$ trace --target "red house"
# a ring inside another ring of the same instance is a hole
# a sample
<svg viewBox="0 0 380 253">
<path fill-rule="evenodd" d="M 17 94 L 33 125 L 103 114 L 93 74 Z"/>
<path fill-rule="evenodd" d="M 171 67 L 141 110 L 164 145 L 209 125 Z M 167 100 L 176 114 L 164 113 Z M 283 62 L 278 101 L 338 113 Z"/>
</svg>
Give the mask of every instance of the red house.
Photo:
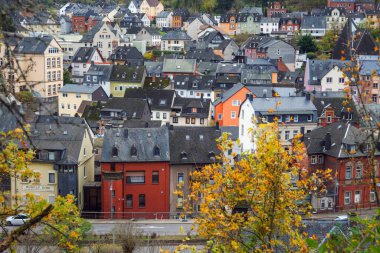
<svg viewBox="0 0 380 253">
<path fill-rule="evenodd" d="M 346 9 L 346 11 L 354 11 L 355 7 L 355 0 L 328 0 L 327 6 L 330 7 L 341 7 Z"/>
<path fill-rule="evenodd" d="M 97 20 L 96 15 L 93 11 L 87 11 L 79 10 L 79 11 L 73 14 L 71 20 L 72 18 L 72 31 L 75 33 L 84 33 L 88 31 L 96 24 Z"/>
<path fill-rule="evenodd" d="M 326 192 L 311 196 L 311 201 L 314 209 L 318 211 L 326 211 L 333 210 L 338 211 L 374 207 L 376 206 L 375 197 L 375 191 L 379 192 L 379 185 L 373 190 L 370 177 L 373 166 L 375 166 L 376 177 L 380 179 L 378 167 L 380 163 L 380 152 L 378 147 L 375 152 L 375 163 L 371 164 L 369 157 L 369 144 L 364 133 L 357 128 L 346 122 L 336 122 L 314 130 L 305 134 L 303 138 L 307 151 L 308 157 L 306 166 L 308 167 L 310 172 L 320 169 L 324 170 L 330 168 L 332 171 L 333 181 L 328 183 Z"/>
<path fill-rule="evenodd" d="M 300 23 L 301 23 L 299 19 L 295 17 L 283 17 L 285 18 L 280 18 L 279 24 L 280 28 L 279 27 L 280 31 L 287 31 L 292 32 L 301 30 L 300 29 Z"/>
<path fill-rule="evenodd" d="M 170 177 L 169 164 L 170 157 L 169 150 L 169 134 L 167 126 L 159 128 L 113 128 L 106 130 L 104 138 L 101 163 L 102 177 L 102 210 L 105 214 L 105 218 L 123 218 L 127 219 L 136 218 L 169 218 Z"/>
<path fill-rule="evenodd" d="M 285 9 L 284 5 L 282 1 L 276 1 L 271 3 L 270 3 L 268 7 L 267 8 L 267 17 L 272 17 L 273 14 L 283 14 L 287 12 L 286 7 Z"/>
</svg>

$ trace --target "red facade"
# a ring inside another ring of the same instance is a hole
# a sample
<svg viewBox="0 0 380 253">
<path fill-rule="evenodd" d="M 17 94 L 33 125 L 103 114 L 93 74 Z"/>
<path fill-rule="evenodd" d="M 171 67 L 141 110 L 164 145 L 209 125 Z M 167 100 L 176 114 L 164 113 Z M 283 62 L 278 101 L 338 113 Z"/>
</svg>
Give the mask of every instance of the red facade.
<svg viewBox="0 0 380 253">
<path fill-rule="evenodd" d="M 346 9 L 346 11 L 354 11 L 355 7 L 355 1 L 350 0 L 346 1 L 340 1 L 328 0 L 328 2 L 327 6 L 329 7 L 333 7 L 333 8 L 337 7 L 341 7 Z"/>
<path fill-rule="evenodd" d="M 129 163 L 102 163 L 102 210 L 105 214 L 105 218 L 110 218 L 110 211 L 114 211 L 113 218 L 122 218 L 126 219 L 139 218 L 169 218 L 169 211 L 170 181 L 169 162 L 145 162 L 135 163 L 131 162 Z M 105 174 L 110 173 L 115 173 L 119 171 L 122 175 L 122 179 L 112 180 L 112 185 L 113 193 L 110 189 L 111 181 L 106 178 Z M 113 209 L 110 208 L 111 202 Z"/>
<path fill-rule="evenodd" d="M 72 31 L 75 33 L 84 33 L 88 31 L 96 24 L 96 20 L 95 19 L 94 21 L 92 17 L 89 17 L 86 21 L 86 17 L 84 16 L 72 16 Z"/>
<path fill-rule="evenodd" d="M 284 6 L 282 2 L 278 1 L 275 2 L 267 8 L 267 17 L 271 17 L 273 14 L 282 13 L 280 14 L 286 13 L 286 8 L 284 8 Z"/>
</svg>

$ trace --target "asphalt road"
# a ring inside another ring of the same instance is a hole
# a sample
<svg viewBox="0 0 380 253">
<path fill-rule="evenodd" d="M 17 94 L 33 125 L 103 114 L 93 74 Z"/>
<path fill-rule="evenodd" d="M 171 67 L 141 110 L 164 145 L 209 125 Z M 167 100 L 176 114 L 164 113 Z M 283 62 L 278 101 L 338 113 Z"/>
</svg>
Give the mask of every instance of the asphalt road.
<svg viewBox="0 0 380 253">
<path fill-rule="evenodd" d="M 186 235 L 190 231 L 192 235 L 196 232 L 192 231 L 191 230 L 192 223 L 185 223 L 187 222 L 179 223 L 152 223 L 146 222 L 148 223 L 133 223 L 136 229 L 141 230 L 141 232 L 147 235 L 154 233 L 161 236 L 164 235 Z M 116 223 L 112 224 L 108 223 L 93 223 L 93 234 L 111 234 L 115 229 L 116 231 L 118 226 L 123 226 L 123 223 Z M 181 227 L 183 228 L 183 232 L 181 232 Z"/>
</svg>

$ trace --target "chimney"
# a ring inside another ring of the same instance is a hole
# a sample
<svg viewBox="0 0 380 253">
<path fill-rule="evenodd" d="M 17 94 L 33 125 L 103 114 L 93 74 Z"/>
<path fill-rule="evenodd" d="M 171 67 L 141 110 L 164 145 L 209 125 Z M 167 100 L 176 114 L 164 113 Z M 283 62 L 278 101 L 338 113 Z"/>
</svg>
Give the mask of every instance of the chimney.
<svg viewBox="0 0 380 253">
<path fill-rule="evenodd" d="M 306 93 L 305 98 L 306 96 L 306 100 L 310 100 L 311 99 L 311 95 L 308 91 L 308 93 Z"/>
<path fill-rule="evenodd" d="M 332 144 L 331 141 L 331 135 L 329 131 L 325 136 L 324 142 L 324 146 L 325 150 L 329 150 L 330 149 Z"/>
<path fill-rule="evenodd" d="M 169 125 L 169 130 L 173 130 L 174 128 L 172 124 Z"/>
<path fill-rule="evenodd" d="M 217 121 L 215 125 L 216 130 L 219 131 L 220 129 L 219 125 L 219 121 Z"/>
<path fill-rule="evenodd" d="M 249 94 L 249 101 L 252 102 L 253 100 L 253 94 Z"/>
</svg>

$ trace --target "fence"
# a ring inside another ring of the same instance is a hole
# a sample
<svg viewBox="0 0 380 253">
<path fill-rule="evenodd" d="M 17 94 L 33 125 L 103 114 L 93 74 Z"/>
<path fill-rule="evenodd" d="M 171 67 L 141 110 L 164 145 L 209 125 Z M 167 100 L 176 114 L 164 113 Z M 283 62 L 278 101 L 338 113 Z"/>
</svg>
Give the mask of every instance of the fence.
<svg viewBox="0 0 380 253">
<path fill-rule="evenodd" d="M 128 219 L 133 220 L 148 219 L 161 220 L 165 219 L 185 221 L 185 220 L 194 218 L 198 215 L 197 213 L 185 212 L 84 212 L 80 212 L 82 217 L 88 219 Z"/>
</svg>

